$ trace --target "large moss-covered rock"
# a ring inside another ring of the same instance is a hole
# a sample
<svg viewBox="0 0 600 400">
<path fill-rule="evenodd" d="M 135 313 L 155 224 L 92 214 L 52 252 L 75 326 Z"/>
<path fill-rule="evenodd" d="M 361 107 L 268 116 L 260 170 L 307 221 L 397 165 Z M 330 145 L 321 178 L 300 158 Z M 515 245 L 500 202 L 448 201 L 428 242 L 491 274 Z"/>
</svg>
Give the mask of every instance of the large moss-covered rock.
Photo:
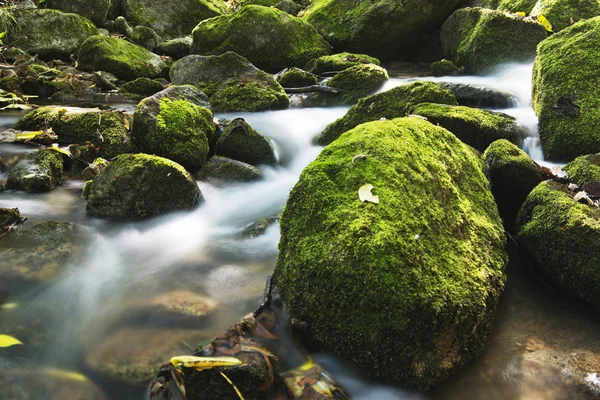
<svg viewBox="0 0 600 400">
<path fill-rule="evenodd" d="M 452 61 L 459 66 L 464 66 L 466 71 L 470 73 L 484 73 L 501 63 L 510 62 L 522 62 L 531 61 L 535 57 L 537 44 L 547 37 L 547 33 L 543 26 L 536 21 L 523 19 L 515 15 L 510 15 L 499 11 L 480 8 L 464 8 L 456 11 L 443 25 L 441 31 L 441 39 L 445 57 Z"/>
<path fill-rule="evenodd" d="M 261 111 L 288 108 L 289 100 L 284 90 L 271 75 L 255 67 L 244 58 L 233 52 L 228 52 L 219 56 L 207 56 L 191 55 L 178 60 L 170 70 L 170 78 L 175 85 L 195 85 L 209 96 L 211 107 L 218 112 Z"/>
<path fill-rule="evenodd" d="M 106 20 L 107 14 L 112 0 L 47 0 L 47 7 L 59 10 L 66 13 L 71 13 L 78 14 L 87 18 L 99 27 L 103 27 Z"/>
<path fill-rule="evenodd" d="M 500 139 L 506 139 L 511 142 L 518 144 L 526 137 L 527 133 L 525 129 L 516 122 L 515 118 L 506 114 L 500 112 L 496 112 L 461 106 L 456 106 L 441 104 L 427 103 L 423 103 L 414 107 L 411 112 L 416 115 L 420 115 L 426 118 L 431 123 L 444 127 L 456 135 L 460 140 L 482 152 L 493 142 Z"/>
<path fill-rule="evenodd" d="M 83 43 L 80 49 L 78 58 L 79 68 L 85 71 L 95 71 L 100 70 L 112 73 L 124 80 L 133 80 L 140 77 L 155 78 L 160 76 L 167 66 L 159 56 L 142 47 L 122 39 L 98 35 L 90 38 Z"/>
<path fill-rule="evenodd" d="M 597 90 L 600 77 L 600 58 L 595 57 L 596 50 L 600 45 L 600 16 L 577 24 L 552 36 L 540 44 L 533 71 L 533 108 L 539 119 L 539 133 L 543 151 L 546 159 L 558 161 L 569 161 L 580 155 L 600 152 L 600 132 L 597 128 L 600 124 L 600 98 Z"/>
<path fill-rule="evenodd" d="M 227 13 L 227 8 L 223 0 L 179 0 L 175 2 L 167 2 L 160 0 L 122 0 L 122 7 L 125 18 L 135 24 L 144 25 L 153 29 L 164 39 L 173 39 L 190 34 L 194 28 L 200 21 Z"/>
<path fill-rule="evenodd" d="M 70 54 L 76 54 L 81 44 L 90 37 L 98 34 L 98 30 L 91 21 L 79 15 L 47 9 L 34 9 L 32 10 L 20 10 L 15 12 L 15 16 L 19 25 L 19 30 L 10 33 L 5 42 L 18 47 L 31 54 L 36 54 L 43 59 L 60 59 L 69 60 Z"/>
<path fill-rule="evenodd" d="M 200 191 L 193 177 L 180 165 L 170 160 L 161 157 L 144 154 L 125 154 L 118 157 L 114 160 L 97 175 L 86 190 L 87 196 L 87 203 L 86 210 L 89 215 L 102 218 L 114 218 L 137 219 L 155 216 L 168 212 L 192 209 L 203 199 Z"/>
<path fill-rule="evenodd" d="M 256 66 L 266 71 L 275 73 L 287 67 L 295 66 L 302 67 L 310 60 L 331 53 L 331 47 L 312 26 L 303 20 L 276 9 L 261 6 L 249 5 L 234 14 L 217 17 L 202 22 L 193 30 L 193 41 L 191 52 L 195 54 L 208 55 L 216 55 L 231 51 L 235 52 L 243 56 Z"/>
<path fill-rule="evenodd" d="M 253 165 L 276 165 L 277 159 L 271 141 L 268 137 L 262 135 L 256 131 L 242 118 L 237 118 L 227 125 L 218 140 L 215 147 L 215 154 Z"/>
<path fill-rule="evenodd" d="M 191 86 L 173 86 L 141 101 L 134 113 L 132 132 L 133 141 L 140 151 L 150 154 L 155 154 L 172 160 L 180 164 L 190 171 L 196 171 L 205 163 L 209 150 L 209 141 L 212 137 L 215 130 L 212 111 L 208 108 L 205 94 Z"/>
<path fill-rule="evenodd" d="M 600 1 L 596 0 L 539 0 L 530 13 L 534 16 L 544 15 L 552 25 L 553 32 L 557 32 L 572 25 L 572 21 L 577 22 L 595 17 L 600 16 Z"/>
<path fill-rule="evenodd" d="M 316 60 L 314 70 L 315 74 L 321 74 L 329 72 L 338 72 L 357 65 L 364 64 L 371 64 L 380 65 L 380 61 L 376 58 L 363 54 L 356 54 L 345 52 L 321 57 Z"/>
<path fill-rule="evenodd" d="M 530 194 L 519 212 L 517 224 L 519 245 L 528 255 L 535 266 L 542 270 L 547 277 L 560 287 L 576 297 L 600 307 L 600 241 L 600 212 L 598 208 L 576 202 L 573 198 L 573 192 L 569 191 L 566 186 L 549 180 L 538 185 Z"/>
<path fill-rule="evenodd" d="M 315 139 L 318 144 L 327 145 L 336 139 L 343 133 L 363 123 L 383 119 L 391 119 L 406 116 L 412 107 L 420 103 L 427 102 L 456 105 L 456 99 L 450 91 L 443 89 L 438 85 L 432 82 L 422 81 L 400 86 L 385 92 L 370 96 L 360 100 L 341 118 L 328 125 Z"/>
<path fill-rule="evenodd" d="M 128 127 L 130 123 L 130 117 L 126 114 L 121 112 L 87 108 L 67 107 L 47 106 L 36 109 L 27 114 L 14 125 L 15 129 L 27 131 L 34 131 L 51 127 L 58 138 L 60 144 L 83 144 L 90 142 L 99 149 L 99 156 L 106 158 L 111 158 L 120 154 L 133 152 L 134 148 L 130 138 Z"/>
<path fill-rule="evenodd" d="M 39 150 L 18 163 L 9 173 L 6 184 L 6 189 L 13 189 L 24 190 L 30 192 L 45 192 L 51 190 L 60 183 L 63 175 L 63 161 L 60 153 L 50 150 Z"/>
<path fill-rule="evenodd" d="M 393 58 L 420 38 L 423 34 L 434 31 L 452 12 L 458 4 L 459 0 L 451 0 L 443 2 L 428 0 L 412 0 L 400 2 L 393 0 L 378 0 L 367 2 L 357 2 L 353 0 L 314 0 L 306 15 L 307 21 L 317 28 L 320 33 L 338 49 L 355 52 L 362 52 L 385 58 Z"/>
<path fill-rule="evenodd" d="M 257 181 L 263 179 L 263 174 L 257 167 L 243 162 L 220 156 L 214 156 L 206 162 L 200 171 L 195 176 L 197 179 L 210 182 L 216 184 L 222 184 L 238 182 L 248 182 Z"/>
<path fill-rule="evenodd" d="M 503 139 L 491 143 L 483 155 L 486 175 L 491 183 L 491 189 L 497 203 L 500 215 L 508 232 L 513 231 L 519 209 L 529 194 L 542 180 L 541 168 L 522 150 L 507 140 Z"/>
<path fill-rule="evenodd" d="M 325 148 L 314 162 L 303 171 L 289 198 L 281 218 L 280 252 L 275 272 L 276 284 L 292 316 L 307 323 L 315 339 L 336 354 L 355 363 L 379 381 L 426 390 L 481 352 L 504 282 L 502 271 L 505 261 L 503 228 L 478 156 L 448 131 L 418 118 L 402 118 L 389 121 L 375 121 L 358 126 Z M 364 184 L 371 184 L 379 203 L 361 202 L 358 191 Z M 353 158 L 359 153 L 367 156 L 353 163 Z"/>
<path fill-rule="evenodd" d="M 588 182 L 595 181 L 600 181 L 600 154 L 591 154 L 578 157 L 563 167 L 563 170 L 568 173 L 570 180 L 581 186 Z"/>
</svg>

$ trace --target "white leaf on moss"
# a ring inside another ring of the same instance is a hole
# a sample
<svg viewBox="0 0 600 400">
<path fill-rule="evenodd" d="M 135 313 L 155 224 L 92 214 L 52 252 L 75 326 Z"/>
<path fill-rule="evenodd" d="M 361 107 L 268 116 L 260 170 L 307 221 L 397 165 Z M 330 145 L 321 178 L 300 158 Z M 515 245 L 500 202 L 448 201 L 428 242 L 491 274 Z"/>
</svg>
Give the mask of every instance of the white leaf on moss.
<svg viewBox="0 0 600 400">
<path fill-rule="evenodd" d="M 365 184 L 359 188 L 358 192 L 360 201 L 363 202 L 367 201 L 375 204 L 379 204 L 379 197 L 375 195 L 374 196 L 371 192 L 374 187 L 373 185 L 369 184 Z"/>
</svg>

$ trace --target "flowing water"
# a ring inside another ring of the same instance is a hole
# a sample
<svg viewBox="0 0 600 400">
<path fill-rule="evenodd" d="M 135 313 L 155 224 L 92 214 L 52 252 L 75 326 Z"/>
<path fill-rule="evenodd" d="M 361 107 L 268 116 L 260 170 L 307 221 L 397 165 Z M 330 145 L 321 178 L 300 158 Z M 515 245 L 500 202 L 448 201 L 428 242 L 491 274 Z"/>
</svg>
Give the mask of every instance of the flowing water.
<svg viewBox="0 0 600 400">
<path fill-rule="evenodd" d="M 171 356 L 184 353 L 238 320 L 260 303 L 266 277 L 272 273 L 277 255 L 279 228 L 277 224 L 270 226 L 262 236 L 244 239 L 240 234 L 246 225 L 279 214 L 302 169 L 317 156 L 321 148 L 312 145 L 310 140 L 329 123 L 342 116 L 348 108 L 298 109 L 271 112 L 224 114 L 215 117 L 227 119 L 243 117 L 257 130 L 273 139 L 280 161 L 280 167 L 264 169 L 266 179 L 255 183 L 218 187 L 199 182 L 206 201 L 194 211 L 172 214 L 137 223 L 117 223 L 88 218 L 85 214 L 85 203 L 80 196 L 83 181 L 70 181 L 50 193 L 34 195 L 10 191 L 0 192 L 0 207 L 17 207 L 33 223 L 53 219 L 74 222 L 80 235 L 79 256 L 71 264 L 62 266 L 64 270 L 56 281 L 26 288 L 0 288 L 0 333 L 20 332 L 27 338 L 34 337 L 38 345 L 15 360 L 0 357 L 0 375 L 11 371 L 10 365 L 78 371 L 90 377 L 112 399 L 143 398 L 143 382 L 118 383 L 115 371 L 126 376 L 135 375 L 130 371 L 156 368 Z M 559 329 L 571 351 L 595 348 L 600 355 L 600 326 L 596 315 L 575 305 L 556 300 L 547 292 L 528 289 L 528 274 L 515 267 L 485 354 L 434 392 L 424 395 L 368 383 L 363 374 L 328 355 L 314 355 L 357 399 L 393 399 L 436 398 L 477 399 L 493 393 L 493 398 L 568 398 L 538 396 L 549 384 L 557 393 L 570 395 L 570 382 L 549 372 L 544 377 L 546 385 L 534 385 L 536 378 L 522 376 L 530 371 L 519 364 L 529 350 L 530 330 L 545 339 L 555 328 Z M 501 110 L 516 117 L 531 133 L 523 146 L 534 159 L 543 161 L 537 136 L 537 122 L 530 105 L 531 65 L 509 65 L 486 77 L 417 78 L 467 83 L 500 89 L 514 95 L 519 100 L 514 108 Z M 146 316 L 158 297 L 181 292 L 204 296 L 215 310 L 195 323 L 169 323 Z M 3 159 L 17 157 L 27 150 L 20 146 L 0 145 Z M 3 129 L 15 122 L 19 115 L 2 115 L 0 124 Z M 412 78 L 393 78 L 383 90 L 408 82 Z M 563 342 L 555 340 L 545 346 L 561 346 Z M 571 345 L 571 337 L 577 334 L 578 342 Z M 528 389 L 516 390 L 525 383 Z M 535 315 L 537 323 L 530 321 Z"/>
</svg>

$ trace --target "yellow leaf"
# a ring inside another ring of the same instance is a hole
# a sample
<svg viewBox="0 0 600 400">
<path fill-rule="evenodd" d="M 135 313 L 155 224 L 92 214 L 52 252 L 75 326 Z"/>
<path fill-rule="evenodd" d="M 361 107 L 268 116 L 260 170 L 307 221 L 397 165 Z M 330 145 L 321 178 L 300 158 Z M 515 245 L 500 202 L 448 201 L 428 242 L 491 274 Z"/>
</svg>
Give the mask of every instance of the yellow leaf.
<svg viewBox="0 0 600 400">
<path fill-rule="evenodd" d="M 377 196 L 372 195 L 371 191 L 374 187 L 370 184 L 366 184 L 362 186 L 361 186 L 358 191 L 360 201 L 363 202 L 367 201 L 375 204 L 379 204 L 379 197 Z"/>
<path fill-rule="evenodd" d="M 15 302 L 11 303 L 6 303 L 1 305 L 0 308 L 7 310 L 17 309 L 16 308 L 18 307 L 18 303 L 14 303 Z"/>
<path fill-rule="evenodd" d="M 38 136 L 43 134 L 43 132 L 41 131 L 31 131 L 33 132 L 28 132 L 16 134 L 16 139 L 19 140 L 31 140 Z"/>
<path fill-rule="evenodd" d="M 13 337 L 8 335 L 0 334 L 0 348 L 4 348 L 9 347 L 16 345 L 22 345 L 23 343 L 17 339 Z"/>
<path fill-rule="evenodd" d="M 212 368 L 230 366 L 241 365 L 242 361 L 234 357 L 207 357 L 185 356 L 179 356 L 171 358 L 170 362 L 176 367 L 180 367 L 193 368 L 199 371 Z"/>
<path fill-rule="evenodd" d="M 537 18 L 538 20 L 547 31 L 552 33 L 553 32 L 553 28 L 552 25 L 545 16 L 541 15 L 538 15 Z"/>
<path fill-rule="evenodd" d="M 526 13 L 524 12 L 516 12 L 516 14 L 522 17 L 525 17 L 526 15 Z"/>
</svg>

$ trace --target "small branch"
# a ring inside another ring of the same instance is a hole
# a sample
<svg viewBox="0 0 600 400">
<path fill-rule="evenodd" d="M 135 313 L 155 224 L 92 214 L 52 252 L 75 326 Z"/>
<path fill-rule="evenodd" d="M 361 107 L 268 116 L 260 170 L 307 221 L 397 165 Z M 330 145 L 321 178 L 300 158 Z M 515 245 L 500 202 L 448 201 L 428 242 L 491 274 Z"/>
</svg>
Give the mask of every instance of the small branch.
<svg viewBox="0 0 600 400">
<path fill-rule="evenodd" d="M 331 87 L 320 85 L 312 85 L 312 86 L 293 88 L 284 88 L 285 92 L 289 94 L 295 94 L 308 93 L 317 92 L 336 93 L 336 94 L 340 92 L 338 89 Z"/>
</svg>

